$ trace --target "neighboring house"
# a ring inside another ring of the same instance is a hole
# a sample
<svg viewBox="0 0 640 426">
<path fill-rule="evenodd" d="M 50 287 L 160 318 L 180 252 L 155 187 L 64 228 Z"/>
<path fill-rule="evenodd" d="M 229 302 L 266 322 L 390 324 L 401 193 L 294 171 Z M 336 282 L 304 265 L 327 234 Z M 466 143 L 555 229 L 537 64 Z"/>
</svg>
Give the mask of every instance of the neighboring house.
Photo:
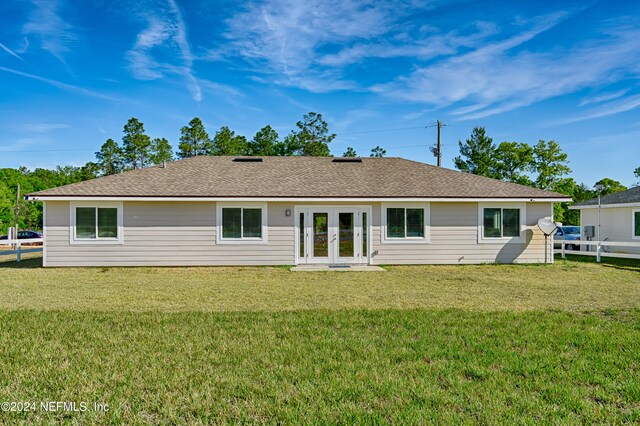
<svg viewBox="0 0 640 426">
<path fill-rule="evenodd" d="M 574 204 L 568 208 L 580 210 L 580 217 L 582 232 L 582 239 L 586 239 L 585 234 L 585 226 L 595 226 L 595 236 L 591 239 L 597 242 L 600 237 L 602 241 L 627 242 L 637 242 L 640 246 L 640 186 L 623 191 L 601 197 L 601 206 L 599 210 L 597 198 Z M 640 247 L 624 247 L 604 246 L 604 250 L 623 253 L 640 254 Z M 598 226 L 598 217 L 600 211 L 600 230 Z"/>
<path fill-rule="evenodd" d="M 175 265 L 262 265 L 327 264 L 450 264 L 496 262 L 545 262 L 544 236 L 536 226 L 539 218 L 552 218 L 554 202 L 571 200 L 563 195 L 398 158 L 262 157 L 229 157 L 201 156 L 28 194 L 27 199 L 44 201 L 44 266 Z"/>
</svg>

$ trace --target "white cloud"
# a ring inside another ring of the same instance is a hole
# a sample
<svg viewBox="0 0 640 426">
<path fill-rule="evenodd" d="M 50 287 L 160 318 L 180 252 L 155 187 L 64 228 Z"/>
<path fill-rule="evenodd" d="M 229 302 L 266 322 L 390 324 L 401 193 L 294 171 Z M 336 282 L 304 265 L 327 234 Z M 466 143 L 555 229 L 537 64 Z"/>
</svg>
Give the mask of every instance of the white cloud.
<svg viewBox="0 0 640 426">
<path fill-rule="evenodd" d="M 36 75 L 0 66 L 0 71 L 2 71 L 28 78 L 43 82 L 49 85 L 71 92 L 81 94 L 87 96 L 107 100 L 116 101 L 120 99 L 77 86 L 46 78 Z"/>
<path fill-rule="evenodd" d="M 620 28 L 600 40 L 588 42 L 570 49 L 553 49 L 541 53 L 524 50 L 514 53 L 514 49 L 561 22 L 568 15 L 560 13 L 538 19 L 532 28 L 516 36 L 481 47 L 469 53 L 441 61 L 429 66 L 421 67 L 406 77 L 401 77 L 391 83 L 374 86 L 372 90 L 399 99 L 432 105 L 439 108 L 455 106 L 453 113 L 463 119 L 477 119 L 501 113 L 564 94 L 572 93 L 583 88 L 604 85 L 625 77 L 630 69 L 636 66 L 640 49 L 640 30 L 632 27 Z"/>
<path fill-rule="evenodd" d="M 198 79 L 194 76 L 193 65 L 194 57 L 188 39 L 186 25 L 179 7 L 174 0 L 167 0 L 165 7 L 154 8 L 154 12 L 146 13 L 144 17 L 147 22 L 147 27 L 139 33 L 132 49 L 127 52 L 126 57 L 129 63 L 129 67 L 134 77 L 141 80 L 153 80 L 162 78 L 167 74 L 176 74 L 183 77 L 194 100 L 198 101 L 202 100 L 202 91 Z M 177 64 L 157 59 L 154 53 L 160 53 L 180 59 Z"/>
<path fill-rule="evenodd" d="M 0 43 L 0 49 L 4 50 L 4 51 L 18 59 L 24 62 L 24 59 L 15 52 L 4 45 L 5 44 Z"/>
<path fill-rule="evenodd" d="M 71 51 L 70 46 L 77 41 L 77 36 L 73 30 L 73 26 L 63 20 L 58 14 L 59 4 L 56 0 L 31 0 L 35 7 L 28 20 L 22 27 L 22 33 L 25 38 L 26 49 L 30 44 L 29 38 L 35 38 L 39 43 L 40 47 L 50 53 L 65 64 L 64 55 Z"/>
<path fill-rule="evenodd" d="M 421 60 L 427 60 L 439 56 L 456 54 L 463 47 L 475 47 L 484 41 L 488 36 L 496 34 L 497 30 L 495 24 L 484 22 L 477 22 L 472 25 L 474 32 L 468 35 L 461 35 L 458 30 L 440 34 L 433 28 L 426 28 L 416 36 L 405 33 L 396 38 L 390 38 L 370 43 L 357 43 L 342 49 L 338 53 L 325 55 L 318 57 L 318 63 L 333 66 L 343 66 L 357 63 L 365 59 L 376 58 L 384 59 L 402 57 L 409 57 Z"/>
<path fill-rule="evenodd" d="M 581 107 L 592 104 L 600 103 L 613 100 L 621 97 L 628 93 L 629 89 L 625 89 L 611 93 L 607 93 L 597 96 L 591 98 L 585 99 L 580 102 L 578 106 Z"/>
<path fill-rule="evenodd" d="M 344 79 L 342 68 L 363 58 L 407 56 L 431 56 L 452 50 L 451 46 L 443 42 L 442 47 L 414 41 L 415 46 L 408 46 L 408 40 L 401 40 L 410 25 L 413 30 L 414 24 L 402 26 L 398 23 L 409 14 L 421 9 L 434 7 L 439 2 L 380 1 L 363 2 L 355 0 L 310 0 L 306 1 L 288 0 L 269 0 L 264 2 L 251 2 L 245 5 L 244 9 L 227 20 L 228 29 L 223 35 L 230 42 L 218 49 L 210 52 L 209 59 L 216 60 L 227 57 L 240 57 L 250 62 L 257 73 L 255 79 L 284 86 L 292 86 L 315 92 L 323 92 L 345 89 L 356 89 L 356 83 Z M 379 42 L 376 38 L 391 33 L 400 39 L 395 41 Z"/>
<path fill-rule="evenodd" d="M 388 23 L 384 12 L 376 7 L 351 0 L 322 2 L 317 0 L 303 1 L 274 0 L 258 5 L 252 2 L 245 11 L 228 20 L 229 30 L 225 35 L 232 41 L 230 48 L 244 58 L 262 63 L 271 71 L 283 77 L 275 77 L 282 84 L 296 86 L 312 91 L 325 91 L 321 82 L 335 80 L 314 71 L 312 75 L 308 75 L 316 54 L 316 48 L 326 43 L 336 43 L 357 38 L 367 38 L 381 33 Z M 348 88 L 350 84 L 333 82 L 329 90 Z"/>
<path fill-rule="evenodd" d="M 600 107 L 592 110 L 583 114 L 565 119 L 552 122 L 551 125 L 561 125 L 600 118 L 626 112 L 640 107 L 640 95 L 633 95 L 621 100 L 606 103 Z"/>
<path fill-rule="evenodd" d="M 48 133 L 57 130 L 67 129 L 71 127 L 67 124 L 61 123 L 37 123 L 35 124 L 28 124 L 23 127 L 24 131 L 31 133 Z"/>
<path fill-rule="evenodd" d="M 244 94 L 232 87 L 205 79 L 198 79 L 198 84 L 202 86 L 203 88 L 208 90 L 219 95 L 223 95 L 230 99 L 235 98 L 243 98 Z"/>
</svg>

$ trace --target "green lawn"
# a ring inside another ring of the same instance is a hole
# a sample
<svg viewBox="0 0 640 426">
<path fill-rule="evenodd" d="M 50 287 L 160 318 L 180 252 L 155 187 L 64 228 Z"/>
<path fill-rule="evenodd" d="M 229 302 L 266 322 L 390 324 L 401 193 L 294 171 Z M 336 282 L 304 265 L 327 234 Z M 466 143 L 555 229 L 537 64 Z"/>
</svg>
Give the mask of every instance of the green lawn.
<svg viewBox="0 0 640 426">
<path fill-rule="evenodd" d="M 76 401 L 108 403 L 110 412 L 52 413 L 0 413 L 0 423 L 47 423 L 55 422 L 151 424 L 200 423 L 452 423 L 640 423 L 640 264 L 620 261 L 602 265 L 568 259 L 549 266 L 491 265 L 470 266 L 394 267 L 383 273 L 292 273 L 284 268 L 125 268 L 41 269 L 37 259 L 0 264 L 0 401 Z"/>
</svg>

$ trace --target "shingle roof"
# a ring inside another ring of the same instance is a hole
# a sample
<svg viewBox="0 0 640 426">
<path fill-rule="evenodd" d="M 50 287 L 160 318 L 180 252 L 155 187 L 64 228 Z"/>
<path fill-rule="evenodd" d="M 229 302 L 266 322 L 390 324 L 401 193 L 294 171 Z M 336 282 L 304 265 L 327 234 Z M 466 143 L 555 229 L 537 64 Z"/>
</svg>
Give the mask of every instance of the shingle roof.
<svg viewBox="0 0 640 426">
<path fill-rule="evenodd" d="M 233 157 L 217 156 L 201 156 L 168 163 L 165 168 L 157 166 L 131 171 L 37 192 L 29 196 L 70 197 L 235 197 L 326 198 L 563 198 L 567 196 L 550 192 L 399 158 L 362 158 L 360 162 L 336 162 L 332 157 L 261 157 L 263 162 L 236 162 Z"/>
<path fill-rule="evenodd" d="M 627 190 L 612 194 L 606 195 L 601 197 L 601 205 L 617 204 L 636 203 L 640 203 L 640 187 L 636 187 Z M 594 205 L 598 205 L 598 198 L 594 198 L 589 200 L 583 201 L 572 205 L 571 207 L 576 207 Z"/>
</svg>

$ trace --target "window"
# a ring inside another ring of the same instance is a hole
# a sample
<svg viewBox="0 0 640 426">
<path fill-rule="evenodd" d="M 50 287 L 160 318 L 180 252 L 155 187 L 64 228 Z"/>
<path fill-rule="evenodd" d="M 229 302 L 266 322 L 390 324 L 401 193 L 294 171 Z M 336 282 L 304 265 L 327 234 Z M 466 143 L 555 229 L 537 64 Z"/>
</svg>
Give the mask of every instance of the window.
<svg viewBox="0 0 640 426">
<path fill-rule="evenodd" d="M 231 242 L 266 242 L 266 205 L 248 205 L 246 206 L 219 206 L 218 211 L 219 222 L 218 231 L 218 243 Z"/>
<path fill-rule="evenodd" d="M 558 230 L 568 234 L 580 235 L 580 227 L 576 226 L 565 226 L 563 227 L 558 229 Z"/>
<path fill-rule="evenodd" d="M 304 222 L 305 213 L 300 211 L 299 216 L 299 255 L 300 259 L 305 257 L 305 220 Z"/>
<path fill-rule="evenodd" d="M 78 207 L 76 209 L 76 239 L 99 239 L 103 238 L 116 239 L 118 235 L 117 208 Z"/>
<path fill-rule="evenodd" d="M 366 259 L 368 255 L 368 233 L 367 214 L 366 212 L 362 212 L 362 257 Z"/>
<path fill-rule="evenodd" d="M 385 229 L 383 235 L 383 242 L 428 242 L 429 216 L 429 204 L 399 206 L 391 205 L 382 205 L 383 223 Z"/>
<path fill-rule="evenodd" d="M 72 244 L 81 243 L 122 243 L 122 203 L 103 203 L 95 205 L 81 205 L 77 203 L 72 203 L 71 210 L 71 230 L 70 235 Z"/>
<path fill-rule="evenodd" d="M 424 217 L 424 209 L 420 208 L 387 208 L 387 238 L 424 238 L 425 234 Z"/>
<path fill-rule="evenodd" d="M 387 208 L 387 238 L 405 238 L 405 209 L 401 208 Z"/>
<path fill-rule="evenodd" d="M 261 238 L 262 234 L 261 209 L 249 208 L 222 208 L 222 224 L 223 238 L 239 239 L 242 238 Z"/>
<path fill-rule="evenodd" d="M 480 218 L 481 228 L 481 239 L 512 239 L 521 237 L 521 228 L 523 224 L 522 220 L 523 216 L 523 207 L 513 206 L 487 206 L 481 208 Z"/>
<path fill-rule="evenodd" d="M 635 239 L 640 239 L 640 210 L 634 210 L 632 211 L 633 217 L 632 216 L 633 233 L 632 238 Z"/>
</svg>

